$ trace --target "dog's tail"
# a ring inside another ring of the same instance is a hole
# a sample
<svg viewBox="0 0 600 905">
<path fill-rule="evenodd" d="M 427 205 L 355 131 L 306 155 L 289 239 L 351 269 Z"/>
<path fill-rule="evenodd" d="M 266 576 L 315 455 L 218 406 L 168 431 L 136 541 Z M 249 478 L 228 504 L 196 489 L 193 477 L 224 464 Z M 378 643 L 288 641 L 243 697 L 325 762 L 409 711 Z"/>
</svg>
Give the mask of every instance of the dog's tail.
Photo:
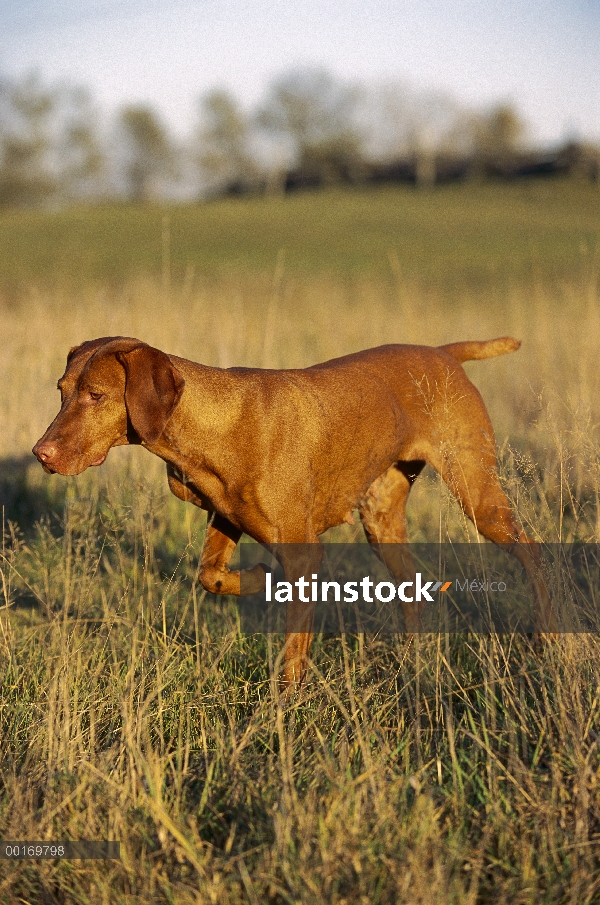
<svg viewBox="0 0 600 905">
<path fill-rule="evenodd" d="M 439 349 L 449 354 L 461 363 L 465 361 L 485 359 L 498 356 L 516 351 L 520 346 L 522 342 L 510 337 L 502 337 L 493 340 L 483 341 L 469 341 L 461 342 L 440 346 Z"/>
</svg>

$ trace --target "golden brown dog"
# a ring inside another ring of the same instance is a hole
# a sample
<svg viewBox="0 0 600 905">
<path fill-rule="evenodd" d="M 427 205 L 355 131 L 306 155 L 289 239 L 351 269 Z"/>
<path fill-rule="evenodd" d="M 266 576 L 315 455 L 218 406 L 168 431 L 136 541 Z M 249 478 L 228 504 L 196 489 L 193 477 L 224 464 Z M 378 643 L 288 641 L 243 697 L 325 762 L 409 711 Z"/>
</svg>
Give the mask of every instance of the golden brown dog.
<svg viewBox="0 0 600 905">
<path fill-rule="evenodd" d="M 352 520 L 357 508 L 369 541 L 380 544 L 406 543 L 405 507 L 412 484 L 427 462 L 438 471 L 480 533 L 495 543 L 510 544 L 532 582 L 542 629 L 550 628 L 551 616 L 548 594 L 539 573 L 540 551 L 518 528 L 497 476 L 494 431 L 480 394 L 467 377 L 460 362 L 492 357 L 516 350 L 521 344 L 511 338 L 459 343 L 438 347 L 387 345 L 298 370 L 217 369 L 172 356 L 135 339 L 111 336 L 86 342 L 69 352 L 66 371 L 58 383 L 62 398 L 61 410 L 33 451 L 47 472 L 74 475 L 103 462 L 111 446 L 139 443 L 166 462 L 170 489 L 175 495 L 214 514 L 208 526 L 199 573 L 200 583 L 212 593 L 240 595 L 240 572 L 227 569 L 242 531 L 270 549 L 280 544 L 314 544 L 326 529 Z M 289 605 L 283 684 L 303 681 L 312 637 L 312 615 Z M 266 573 L 261 565 L 245 575 L 245 590 L 263 590 Z M 298 566 L 281 548 L 281 562 L 290 583 L 298 578 Z M 404 604 L 406 630 L 419 628 L 419 614 L 414 605 Z M 387 563 L 400 580 L 406 573 L 406 560 Z"/>
</svg>

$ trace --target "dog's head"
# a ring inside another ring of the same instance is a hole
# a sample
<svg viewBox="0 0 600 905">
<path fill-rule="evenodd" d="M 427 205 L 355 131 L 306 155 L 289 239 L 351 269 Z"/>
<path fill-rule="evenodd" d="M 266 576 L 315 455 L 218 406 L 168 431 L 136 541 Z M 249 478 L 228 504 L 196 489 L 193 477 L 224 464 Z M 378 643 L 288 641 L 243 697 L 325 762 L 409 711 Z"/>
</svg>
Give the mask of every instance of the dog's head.
<svg viewBox="0 0 600 905">
<path fill-rule="evenodd" d="M 91 465 L 101 465 L 112 446 L 136 442 L 151 446 L 157 442 L 180 399 L 185 382 L 181 374 L 166 354 L 135 339 L 120 337 L 107 337 L 86 342 L 70 350 L 64 375 L 58 381 L 62 402 L 60 411 L 41 439 L 35 445 L 33 452 L 47 472 L 75 476 Z"/>
</svg>

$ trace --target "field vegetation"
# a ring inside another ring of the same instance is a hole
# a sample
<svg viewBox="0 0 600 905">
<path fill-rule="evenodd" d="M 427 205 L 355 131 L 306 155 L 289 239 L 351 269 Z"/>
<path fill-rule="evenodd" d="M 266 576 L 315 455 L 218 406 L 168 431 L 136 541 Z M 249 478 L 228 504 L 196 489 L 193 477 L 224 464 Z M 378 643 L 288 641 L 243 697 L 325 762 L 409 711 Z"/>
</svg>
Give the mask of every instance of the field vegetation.
<svg viewBox="0 0 600 905">
<path fill-rule="evenodd" d="M 597 245 L 599 191 L 597 186 L 584 179 L 517 180 L 512 183 L 477 182 L 416 190 L 411 186 L 341 189 L 276 196 L 224 199 L 197 205 L 112 206 L 65 209 L 52 214 L 38 210 L 5 212 L 0 219 L 0 287 L 14 296 L 31 286 L 78 291 L 87 286 L 120 286 L 132 277 L 153 274 L 162 280 L 166 270 L 175 284 L 193 285 L 227 276 L 273 273 L 278 258 L 282 256 L 286 277 L 304 279 L 327 273 L 344 283 L 361 276 L 388 282 L 401 278 L 460 298 L 473 289 L 505 292 L 515 284 L 551 283 L 580 277 Z"/>
<path fill-rule="evenodd" d="M 600 540 L 599 368 L 598 190 L 575 183 L 470 186 L 419 193 L 401 189 L 220 202 L 196 208 L 116 208 L 56 213 L 11 213 L 0 219 L 3 344 L 0 360 L 2 543 L 0 562 L 0 837 L 5 840 L 114 839 L 121 841 L 121 861 L 0 861 L 0 902 L 70 903 L 411 903 L 415 905 L 600 902 L 600 647 L 594 635 L 568 635 L 538 651 L 526 637 L 441 636 L 317 638 L 307 686 L 288 709 L 282 706 L 274 678 L 282 638 L 242 635 L 234 600 L 208 596 L 194 579 L 206 516 L 169 495 L 163 465 L 140 449 L 113 449 L 105 465 L 72 479 L 45 475 L 28 451 L 58 410 L 57 381 L 71 345 L 101 335 L 134 335 L 167 351 L 214 365 L 300 366 L 385 342 L 441 343 L 511 334 L 524 341 L 519 353 L 465 366 L 484 397 L 496 429 L 502 481 L 524 527 L 543 542 Z M 416 484 L 408 509 L 411 540 L 476 539 L 434 473 L 425 474 Z M 335 538 L 360 541 L 360 529 L 347 526 Z"/>
</svg>

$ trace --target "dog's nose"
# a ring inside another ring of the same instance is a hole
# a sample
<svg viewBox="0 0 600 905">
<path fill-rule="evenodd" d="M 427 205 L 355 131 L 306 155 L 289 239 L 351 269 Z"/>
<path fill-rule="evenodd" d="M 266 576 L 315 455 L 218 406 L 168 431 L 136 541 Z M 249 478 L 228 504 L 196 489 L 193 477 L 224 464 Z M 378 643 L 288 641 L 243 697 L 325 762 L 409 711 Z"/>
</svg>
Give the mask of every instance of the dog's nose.
<svg viewBox="0 0 600 905">
<path fill-rule="evenodd" d="M 49 443 L 44 443 L 38 442 L 34 447 L 32 451 L 34 454 L 42 464 L 49 464 L 54 458 L 57 452 L 56 447 Z"/>
</svg>

